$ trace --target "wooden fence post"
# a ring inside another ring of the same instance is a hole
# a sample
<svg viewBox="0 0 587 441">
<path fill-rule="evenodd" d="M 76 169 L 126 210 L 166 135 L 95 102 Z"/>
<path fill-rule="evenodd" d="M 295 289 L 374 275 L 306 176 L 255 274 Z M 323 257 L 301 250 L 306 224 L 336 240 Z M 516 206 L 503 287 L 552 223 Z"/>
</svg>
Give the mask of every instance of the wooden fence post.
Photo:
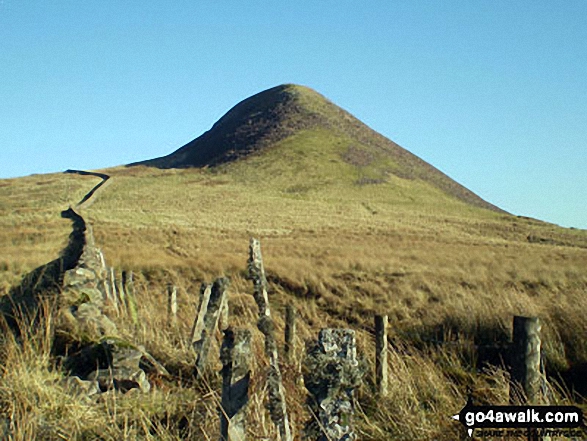
<svg viewBox="0 0 587 441">
<path fill-rule="evenodd" d="M 120 305 L 123 313 L 126 317 L 127 312 L 126 299 L 125 289 L 126 275 L 126 271 L 121 271 L 121 276 L 119 280 L 118 292 L 119 296 Z"/>
<path fill-rule="evenodd" d="M 290 302 L 286 307 L 285 332 L 285 340 L 284 349 L 285 357 L 288 362 L 291 362 L 294 353 L 295 347 L 295 332 L 296 334 L 295 321 L 296 311 L 293 305 Z"/>
<path fill-rule="evenodd" d="M 109 272 L 110 285 L 112 298 L 112 302 L 114 306 L 116 313 L 117 316 L 119 316 L 119 306 L 118 295 L 116 285 L 116 281 L 115 272 L 113 267 L 110 267 Z"/>
<path fill-rule="evenodd" d="M 177 312 L 178 308 L 177 301 L 177 288 L 175 285 L 169 284 L 168 287 L 168 325 L 173 327 L 177 327 Z"/>
<path fill-rule="evenodd" d="M 102 251 L 97 248 L 97 255 L 100 262 L 99 277 L 98 285 L 98 289 L 102 290 L 105 297 L 104 300 L 107 302 L 112 303 L 112 294 L 110 286 L 108 279 L 109 271 L 106 265 L 105 259 Z"/>
<path fill-rule="evenodd" d="M 220 356 L 223 365 L 222 372 L 223 379 L 220 420 L 221 441 L 246 441 L 246 411 L 248 400 L 248 392 L 250 380 L 250 364 L 251 352 L 250 348 L 251 334 L 249 330 L 241 329 L 233 330 L 229 328 L 224 331 L 224 336 Z"/>
<path fill-rule="evenodd" d="M 198 316 L 193 336 L 194 340 L 192 345 L 197 355 L 196 364 L 196 374 L 199 376 L 203 374 L 206 367 L 208 351 L 218 325 L 220 310 L 226 291 L 229 285 L 229 278 L 217 278 L 211 288 L 206 308 L 202 309 L 204 305 L 202 302 Z M 208 287 L 202 287 L 205 294 Z"/>
<path fill-rule="evenodd" d="M 384 396 L 387 395 L 388 389 L 388 350 L 387 335 L 388 315 L 375 315 L 376 357 L 376 379 L 377 389 L 380 396 Z"/>
<path fill-rule="evenodd" d="M 132 271 L 122 271 L 122 283 L 124 287 L 126 302 L 127 311 L 131 318 L 132 323 L 136 327 L 138 324 L 138 317 L 136 301 L 134 286 L 134 279 Z"/>
<path fill-rule="evenodd" d="M 270 314 L 267 290 L 267 283 L 262 258 L 259 240 L 251 238 L 249 250 L 248 269 L 248 278 L 253 281 L 254 289 L 253 295 L 259 310 L 259 319 L 257 324 L 258 328 L 265 336 L 265 352 L 269 360 L 269 369 L 267 383 L 269 397 L 268 406 L 272 420 L 277 427 L 282 441 L 291 441 L 293 440 L 289 423 L 285 398 L 285 392 L 282 382 L 282 378 L 278 361 L 278 354 L 277 347 L 274 335 L 274 324 Z"/>
<path fill-rule="evenodd" d="M 363 373 L 356 358 L 356 350 L 355 331 L 348 329 L 322 329 L 319 334 L 318 341 L 313 343 L 308 349 L 305 363 L 306 371 L 304 378 L 305 384 L 311 396 L 311 409 L 313 417 L 306 426 L 305 431 L 309 440 L 322 441 L 347 441 L 356 440 L 352 425 L 352 421 L 354 409 L 354 389 L 360 384 Z"/>
<path fill-rule="evenodd" d="M 199 302 L 198 307 L 196 313 L 196 317 L 191 331 L 189 343 L 193 346 L 196 341 L 201 340 L 204 327 L 204 318 L 207 311 L 211 293 L 212 284 L 202 283 L 200 289 Z"/>
<path fill-rule="evenodd" d="M 229 310 L 228 297 L 227 295 L 223 297 L 223 300 L 220 308 L 219 327 L 220 330 L 223 331 L 229 328 Z"/>
<path fill-rule="evenodd" d="M 541 326 L 540 320 L 536 317 L 530 317 L 514 316 L 513 323 L 513 340 L 511 357 L 510 386 L 510 403 L 538 404 L 540 397 L 541 377 L 540 362 L 541 358 L 540 354 L 541 342 L 540 336 Z"/>
</svg>

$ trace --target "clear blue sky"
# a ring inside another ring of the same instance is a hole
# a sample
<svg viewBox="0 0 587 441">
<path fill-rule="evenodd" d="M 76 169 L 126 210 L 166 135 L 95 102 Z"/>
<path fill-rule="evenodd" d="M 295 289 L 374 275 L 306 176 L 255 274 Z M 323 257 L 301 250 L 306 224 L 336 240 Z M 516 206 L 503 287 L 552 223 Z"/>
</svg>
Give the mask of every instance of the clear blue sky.
<svg viewBox="0 0 587 441">
<path fill-rule="evenodd" d="M 430 163 L 487 200 L 515 214 L 531 216 L 565 226 L 587 227 L 587 0 L 565 1 L 414 1 L 296 1 L 288 2 L 247 0 L 183 1 L 68 1 L 0 0 L 0 178 L 65 170 L 69 168 L 96 169 L 168 154 L 208 129 L 228 109 L 247 96 L 282 83 L 297 83 L 312 87 L 377 130 Z"/>
</svg>

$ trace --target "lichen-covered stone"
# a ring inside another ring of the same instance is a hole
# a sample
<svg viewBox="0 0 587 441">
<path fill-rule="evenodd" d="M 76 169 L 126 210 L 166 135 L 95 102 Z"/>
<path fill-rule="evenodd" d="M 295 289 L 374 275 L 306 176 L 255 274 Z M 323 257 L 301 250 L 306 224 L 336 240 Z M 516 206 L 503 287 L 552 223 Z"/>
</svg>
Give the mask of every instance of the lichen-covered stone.
<svg viewBox="0 0 587 441">
<path fill-rule="evenodd" d="M 304 367 L 304 383 L 310 394 L 308 401 L 315 417 L 306 426 L 306 433 L 309 439 L 320 441 L 328 441 L 352 440 L 356 439 L 352 425 L 354 389 L 360 384 L 364 371 L 357 359 L 356 352 L 355 334 L 353 330 L 345 329 L 322 329 L 319 335 L 318 341 L 309 345 Z"/>
<path fill-rule="evenodd" d="M 243 329 L 234 330 L 230 329 L 225 330 L 220 356 L 223 365 L 222 374 L 223 378 L 222 395 L 222 408 L 220 413 L 221 429 L 220 440 L 225 441 L 244 441 L 246 437 L 246 411 L 248 400 L 248 392 L 250 381 L 250 366 L 251 352 L 250 348 L 251 334 L 249 330 Z"/>
<path fill-rule="evenodd" d="M 95 305 L 91 303 L 83 303 L 73 310 L 72 314 L 77 320 L 79 327 L 79 331 L 90 337 L 99 338 L 103 336 L 112 335 L 116 334 L 117 330 L 116 325 Z"/>
<path fill-rule="evenodd" d="M 282 441 L 289 441 L 293 439 L 289 425 L 289 421 L 282 378 L 278 360 L 277 346 L 274 334 L 274 324 L 270 312 L 267 289 L 267 282 L 264 269 L 259 240 L 251 237 L 250 241 L 248 265 L 248 278 L 252 280 L 254 289 L 253 295 L 259 311 L 258 328 L 265 336 L 265 353 L 269 359 L 269 368 L 267 378 L 268 401 L 267 405 L 273 422 L 277 427 Z"/>
<path fill-rule="evenodd" d="M 92 288 L 84 287 L 77 290 L 78 294 L 78 303 L 91 303 L 101 308 L 103 304 L 104 299 L 103 294 L 100 290 L 96 288 Z"/>
<path fill-rule="evenodd" d="M 79 395 L 89 397 L 98 393 L 100 393 L 100 389 L 98 381 L 83 380 L 77 376 L 72 376 L 65 378 L 62 382 L 63 387 L 71 394 L 75 395 Z"/>
<path fill-rule="evenodd" d="M 133 347 L 123 347 L 117 344 L 112 350 L 112 365 L 118 368 L 139 369 L 140 362 L 143 355 L 142 351 Z"/>
<path fill-rule="evenodd" d="M 88 284 L 95 281 L 97 277 L 95 272 L 91 270 L 85 268 L 79 267 L 75 268 L 64 273 L 63 280 L 63 285 L 67 287 L 71 287 Z"/>
<path fill-rule="evenodd" d="M 228 287 L 230 282 L 228 278 L 217 278 L 211 288 L 209 298 L 205 311 L 199 311 L 198 317 L 202 317 L 201 331 L 199 337 L 195 334 L 192 346 L 197 355 L 196 366 L 196 372 L 199 376 L 205 371 L 207 363 L 207 357 L 211 342 L 215 331 L 218 327 L 221 307 Z"/>
<path fill-rule="evenodd" d="M 145 372 L 141 369 L 133 369 L 122 367 L 118 368 L 112 369 L 100 369 L 89 374 L 87 379 L 91 381 L 97 381 L 101 390 L 104 391 L 112 389 L 119 390 L 125 392 L 131 389 L 136 388 L 140 389 L 143 393 L 149 392 L 151 388 L 150 384 L 147 379 Z"/>
<path fill-rule="evenodd" d="M 141 359 L 144 355 L 142 350 L 134 345 L 121 339 L 113 338 L 107 338 L 98 343 L 86 347 L 77 353 L 68 357 L 64 363 L 65 367 L 73 374 L 89 381 L 97 381 L 102 392 L 111 389 L 126 391 L 133 388 L 138 388 L 145 393 L 151 389 L 145 373 L 140 366 Z"/>
</svg>

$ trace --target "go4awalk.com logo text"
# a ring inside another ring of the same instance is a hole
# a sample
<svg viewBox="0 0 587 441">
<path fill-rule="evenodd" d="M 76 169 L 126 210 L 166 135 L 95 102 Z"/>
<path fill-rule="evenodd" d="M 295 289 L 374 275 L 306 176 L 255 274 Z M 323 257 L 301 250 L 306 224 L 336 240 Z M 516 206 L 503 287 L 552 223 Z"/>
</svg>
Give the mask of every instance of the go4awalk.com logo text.
<svg viewBox="0 0 587 441">
<path fill-rule="evenodd" d="M 482 429 L 483 435 L 492 436 L 518 436 L 523 435 L 529 430 L 536 430 L 544 436 L 582 437 L 584 425 L 582 410 L 575 406 L 474 406 L 470 399 L 463 409 L 451 418 L 457 420 L 467 428 L 468 433 L 471 437 L 475 429 Z"/>
</svg>

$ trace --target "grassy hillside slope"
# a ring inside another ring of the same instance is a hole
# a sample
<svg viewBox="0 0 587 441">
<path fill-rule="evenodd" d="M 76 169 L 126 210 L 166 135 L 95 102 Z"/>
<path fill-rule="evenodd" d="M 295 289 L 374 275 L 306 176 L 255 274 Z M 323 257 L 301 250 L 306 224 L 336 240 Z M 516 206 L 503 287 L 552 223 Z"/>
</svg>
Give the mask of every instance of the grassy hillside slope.
<svg viewBox="0 0 587 441">
<path fill-rule="evenodd" d="M 304 339 L 315 338 L 320 327 L 341 326 L 358 330 L 359 350 L 372 362 L 374 313 L 389 313 L 392 340 L 390 397 L 378 402 L 372 391 L 372 372 L 361 389 L 358 428 L 361 439 L 454 439 L 461 429 L 448 418 L 462 407 L 469 386 L 481 402 L 504 404 L 507 400 L 507 375 L 501 368 L 482 364 L 492 356 L 478 353 L 472 345 L 505 341 L 509 338 L 512 314 L 541 316 L 547 369 L 555 385 L 563 378 L 582 391 L 587 363 L 587 322 L 583 316 L 587 306 L 587 232 L 560 228 L 546 223 L 473 207 L 422 181 L 391 176 L 384 183 L 360 183 L 360 170 L 342 161 L 326 174 L 328 149 L 337 149 L 335 139 L 322 151 L 303 148 L 314 138 L 324 139 L 321 131 L 309 130 L 297 134 L 304 142 L 288 139 L 287 155 L 275 148 L 237 162 L 206 169 L 158 169 L 139 167 L 110 169 L 111 182 L 85 214 L 93 224 L 96 241 L 104 251 L 108 265 L 135 270 L 141 328 L 135 330 L 120 316 L 116 322 L 162 361 L 175 374 L 174 381 L 161 383 L 147 399 L 129 395 L 95 405 L 64 397 L 55 380 L 47 346 L 30 344 L 24 353 L 9 345 L 4 347 L 4 387 L 0 393 L 1 407 L 31 421 L 30 431 L 45 429 L 73 439 L 106 430 L 105 439 L 155 439 L 176 439 L 187 430 L 196 440 L 217 430 L 217 379 L 201 390 L 188 379 L 193 360 L 186 341 L 195 314 L 199 284 L 221 275 L 230 276 L 231 321 L 255 329 L 255 310 L 250 283 L 244 277 L 249 236 L 260 237 L 271 290 L 270 301 L 281 330 L 283 305 L 293 301 L 300 313 L 300 336 L 295 364 L 284 366 L 289 403 L 297 434 L 308 415 L 303 403 L 304 389 L 297 382 Z M 54 258 L 67 240 L 70 225 L 59 217 L 60 210 L 78 201 L 99 180 L 91 177 L 55 174 L 0 181 L 0 287 L 5 294 L 26 272 Z M 252 432 L 257 436 L 274 436 L 274 430 L 263 411 L 263 384 L 254 383 L 250 413 Z M 169 281 L 179 286 L 180 318 L 179 330 L 167 326 L 165 287 Z M 580 397 L 555 386 L 555 400 L 582 402 Z M 259 379 L 264 369 L 260 337 L 255 330 Z M 18 368 L 45 380 L 23 382 Z M 80 411 L 90 415 L 88 427 L 75 423 Z M 61 421 L 45 427 L 58 410 Z M 37 403 L 34 412 L 26 403 Z M 366 168 L 365 175 L 377 172 Z"/>
</svg>

